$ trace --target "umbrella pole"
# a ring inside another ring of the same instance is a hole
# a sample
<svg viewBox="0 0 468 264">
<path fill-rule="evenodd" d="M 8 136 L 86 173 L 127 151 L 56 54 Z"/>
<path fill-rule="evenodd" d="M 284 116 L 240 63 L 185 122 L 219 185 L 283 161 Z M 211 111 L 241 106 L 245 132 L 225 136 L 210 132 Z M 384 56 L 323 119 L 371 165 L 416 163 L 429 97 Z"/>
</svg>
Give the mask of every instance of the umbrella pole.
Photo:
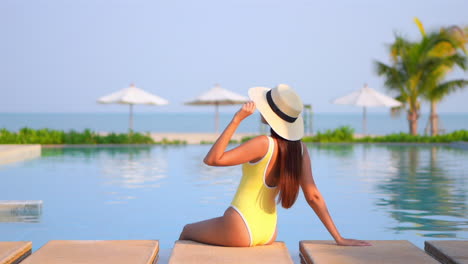
<svg viewBox="0 0 468 264">
<path fill-rule="evenodd" d="M 131 134 L 133 131 L 133 104 L 129 104 L 130 109 L 129 120 L 129 133 Z"/>
<path fill-rule="evenodd" d="M 367 128 L 366 112 L 366 108 L 364 105 L 363 110 L 363 134 L 365 137 L 367 130 L 366 132 Z"/>
<path fill-rule="evenodd" d="M 219 105 L 217 102 L 215 105 L 215 132 L 218 133 L 219 129 Z"/>
</svg>

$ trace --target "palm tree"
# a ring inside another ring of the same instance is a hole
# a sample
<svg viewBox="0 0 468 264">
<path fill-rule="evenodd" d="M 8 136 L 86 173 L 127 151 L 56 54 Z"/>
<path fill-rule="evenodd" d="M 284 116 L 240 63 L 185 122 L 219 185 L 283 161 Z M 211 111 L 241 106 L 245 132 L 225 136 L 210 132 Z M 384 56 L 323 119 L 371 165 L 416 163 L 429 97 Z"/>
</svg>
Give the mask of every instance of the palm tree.
<svg viewBox="0 0 468 264">
<path fill-rule="evenodd" d="M 434 136 L 438 134 L 439 126 L 437 110 L 437 104 L 445 97 L 449 94 L 457 90 L 464 88 L 468 85 L 468 80 L 460 79 L 441 82 L 438 80 L 442 80 L 445 74 L 441 69 L 441 74 L 436 74 L 434 84 L 427 88 L 424 96 L 426 100 L 430 101 L 430 126 L 431 136 Z M 464 61 L 457 65 L 464 70 L 466 69 L 466 62 Z"/>
<path fill-rule="evenodd" d="M 430 127 L 431 135 L 434 136 L 438 134 L 439 122 L 438 123 L 439 118 L 437 112 L 437 104 L 445 97 L 449 94 L 457 90 L 464 88 L 468 85 L 468 80 L 461 79 L 448 81 L 444 81 L 447 74 L 456 66 L 463 70 L 466 70 L 467 64 L 465 47 L 468 42 L 468 35 L 466 35 L 462 29 L 456 26 L 452 26 L 448 28 L 442 28 L 439 33 L 441 35 L 445 38 L 450 39 L 450 42 L 440 42 L 429 55 L 446 59 L 445 64 L 434 70 L 432 75 L 426 83 L 429 86 L 425 88 L 424 98 L 430 102 Z M 425 32 L 424 26 L 419 19 L 415 18 L 415 21 L 423 37 L 423 39 L 428 37 Z M 463 51 L 463 54 L 459 53 L 459 50 Z"/>
<path fill-rule="evenodd" d="M 410 133 L 416 136 L 418 128 L 418 121 L 420 114 L 420 98 L 425 94 L 425 90 L 429 86 L 429 82 L 434 80 L 430 77 L 439 66 L 448 64 L 448 58 L 431 56 L 431 53 L 437 45 L 443 42 L 451 42 L 444 35 L 432 33 L 418 42 L 411 42 L 400 36 L 396 36 L 396 40 L 390 47 L 391 61 L 390 65 L 377 61 L 375 62 L 378 75 L 385 77 L 385 86 L 390 90 L 396 91 L 398 94 L 395 98 L 404 104 L 398 109 L 391 109 L 400 111 L 406 108 L 407 112 L 407 119 L 409 123 Z"/>
</svg>

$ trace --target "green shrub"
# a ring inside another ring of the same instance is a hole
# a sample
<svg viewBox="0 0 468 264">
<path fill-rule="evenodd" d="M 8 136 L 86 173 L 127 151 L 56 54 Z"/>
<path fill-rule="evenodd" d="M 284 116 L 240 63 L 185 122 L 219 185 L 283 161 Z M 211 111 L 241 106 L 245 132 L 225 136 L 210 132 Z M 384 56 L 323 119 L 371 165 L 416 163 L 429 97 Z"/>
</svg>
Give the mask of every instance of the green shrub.
<svg viewBox="0 0 468 264">
<path fill-rule="evenodd" d="M 166 139 L 168 138 L 163 138 L 161 141 L 157 142 L 155 142 L 155 144 L 162 145 L 183 145 L 187 144 L 187 141 L 183 140 L 177 140 L 179 139 L 172 140 Z"/>
<path fill-rule="evenodd" d="M 348 126 L 343 126 L 333 130 L 326 130 L 324 133 L 320 132 L 313 136 L 305 137 L 303 139 L 304 142 L 324 142 L 322 143 L 331 142 L 353 142 L 353 139 L 354 129 Z"/>
<path fill-rule="evenodd" d="M 82 132 L 71 130 L 67 132 L 56 130 L 44 129 L 35 130 L 27 127 L 20 129 L 17 133 L 2 129 L 0 131 L 0 144 L 153 144 L 155 143 L 150 136 L 139 133 L 132 133 L 128 134 L 124 133 L 119 134 L 113 133 L 104 136 L 90 130 L 91 129 L 86 129 Z M 178 141 L 174 142 L 170 141 L 164 143 L 168 144 L 172 144 L 174 143 L 178 144 L 182 143 Z"/>
<path fill-rule="evenodd" d="M 302 139 L 303 142 L 315 142 L 326 143 L 330 142 L 343 143 L 415 143 L 447 143 L 459 141 L 468 141 L 468 130 L 458 130 L 448 134 L 434 136 L 416 135 L 417 136 L 405 133 L 397 133 L 381 136 L 368 136 L 361 138 L 353 138 L 354 130 L 350 127 L 344 126 L 333 130 L 327 130 L 324 132 L 319 132 L 315 135 L 311 136 L 307 136 Z M 245 142 L 254 137 L 251 136 L 242 138 L 241 143 Z"/>
<path fill-rule="evenodd" d="M 421 136 L 417 135 L 415 136 L 410 134 L 404 133 L 398 133 L 375 137 L 364 137 L 360 139 L 355 139 L 355 142 L 361 142 L 378 143 L 389 142 L 412 143 L 447 143 L 459 141 L 468 141 L 468 130 L 458 130 L 451 133 L 442 135 L 432 136 L 427 136 L 423 135 Z"/>
<path fill-rule="evenodd" d="M 155 142 L 151 137 L 149 133 L 145 134 L 139 133 L 112 133 L 105 135 L 101 135 L 86 128 L 82 133 L 72 130 L 68 132 L 48 129 L 39 129 L 37 130 L 25 127 L 16 132 L 12 132 L 5 129 L 0 129 L 0 144 L 149 144 L 176 145 L 187 144 L 187 141 L 177 140 L 169 140 L 165 138 L 159 142 Z M 345 126 L 332 130 L 327 130 L 324 132 L 319 132 L 313 136 L 308 136 L 303 138 L 303 142 L 354 142 L 377 143 L 390 143 L 394 142 L 403 143 L 446 143 L 458 141 L 468 141 L 468 130 L 458 130 L 448 134 L 433 136 L 415 136 L 405 133 L 396 133 L 383 136 L 370 137 L 370 136 L 357 139 L 353 139 L 354 130 L 350 127 Z M 242 144 L 254 137 L 253 136 L 241 138 Z M 203 141 L 199 144 L 213 144 L 213 142 Z M 231 139 L 230 143 L 236 144 L 240 142 Z"/>
</svg>

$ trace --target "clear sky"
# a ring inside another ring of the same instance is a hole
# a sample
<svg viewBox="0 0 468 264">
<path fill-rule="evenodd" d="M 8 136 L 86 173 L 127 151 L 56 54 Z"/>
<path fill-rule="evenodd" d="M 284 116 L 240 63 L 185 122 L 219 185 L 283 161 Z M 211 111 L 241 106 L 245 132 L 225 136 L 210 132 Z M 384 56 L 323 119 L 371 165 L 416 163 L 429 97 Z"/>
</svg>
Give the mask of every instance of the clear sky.
<svg viewBox="0 0 468 264">
<path fill-rule="evenodd" d="M 419 38 L 419 32 L 412 18 L 419 17 L 428 30 L 451 25 L 468 25 L 468 0 L 339 0 L 332 1 L 296 0 L 101 0 L 0 0 L 0 112 L 127 112 L 127 107 L 116 105 L 100 105 L 95 102 L 97 98 L 126 87 L 133 82 L 139 87 L 169 100 L 171 104 L 163 107 L 136 106 L 136 111 L 213 111 L 208 107 L 183 106 L 183 102 L 193 98 L 218 83 L 223 87 L 245 95 L 249 87 L 258 86 L 272 87 L 279 83 L 289 84 L 318 112 L 361 112 L 360 108 L 330 104 L 330 100 L 358 89 L 365 83 L 381 92 L 388 93 L 383 86 L 383 80 L 374 73 L 373 60 L 388 62 L 387 45 L 393 41 L 395 31 L 413 39 Z M 468 88 L 447 97 L 440 105 L 439 112 L 468 112 Z M 453 78 L 468 77 L 468 73 L 454 72 Z M 371 111 L 388 111 L 380 108 Z M 428 111 L 425 104 L 422 111 Z"/>
</svg>

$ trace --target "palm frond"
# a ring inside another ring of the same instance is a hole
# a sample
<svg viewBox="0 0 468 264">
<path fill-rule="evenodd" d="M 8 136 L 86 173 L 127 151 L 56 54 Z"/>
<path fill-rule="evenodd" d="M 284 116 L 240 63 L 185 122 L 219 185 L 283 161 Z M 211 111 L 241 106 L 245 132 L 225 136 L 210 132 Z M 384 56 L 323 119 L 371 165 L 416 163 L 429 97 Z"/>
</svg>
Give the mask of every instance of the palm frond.
<svg viewBox="0 0 468 264">
<path fill-rule="evenodd" d="M 388 89 L 393 90 L 398 90 L 398 91 L 402 90 L 402 83 L 404 83 L 405 79 L 406 79 L 404 75 L 401 71 L 396 68 L 377 61 L 375 63 L 375 67 L 376 71 L 379 76 L 384 76 L 385 78 L 385 85 Z"/>
<path fill-rule="evenodd" d="M 426 34 L 424 27 L 421 21 L 416 17 L 413 19 L 416 24 L 417 25 L 422 36 L 425 36 Z"/>
<path fill-rule="evenodd" d="M 456 48 L 462 50 L 464 54 L 467 54 L 466 44 L 468 43 L 468 36 L 466 32 L 460 27 L 455 25 L 447 28 L 444 28 L 443 31 L 453 39 L 456 43 Z"/>
<path fill-rule="evenodd" d="M 399 57 L 403 54 L 407 53 L 407 50 L 409 50 L 412 44 L 411 42 L 402 37 L 397 35 L 396 37 L 395 35 L 395 41 L 390 47 L 390 51 L 391 57 L 393 62 L 397 62 Z"/>
<path fill-rule="evenodd" d="M 462 79 L 458 79 L 456 80 L 452 80 L 441 83 L 437 86 L 430 92 L 430 97 L 428 98 L 432 101 L 439 101 L 445 97 L 447 95 L 458 90 L 464 89 L 464 88 L 468 87 L 468 80 Z"/>
<path fill-rule="evenodd" d="M 406 108 L 407 97 L 405 95 L 401 94 L 394 98 L 402 103 L 402 105 L 398 107 L 392 107 L 390 110 L 391 117 L 395 118 L 400 117 L 402 113 Z"/>
</svg>

